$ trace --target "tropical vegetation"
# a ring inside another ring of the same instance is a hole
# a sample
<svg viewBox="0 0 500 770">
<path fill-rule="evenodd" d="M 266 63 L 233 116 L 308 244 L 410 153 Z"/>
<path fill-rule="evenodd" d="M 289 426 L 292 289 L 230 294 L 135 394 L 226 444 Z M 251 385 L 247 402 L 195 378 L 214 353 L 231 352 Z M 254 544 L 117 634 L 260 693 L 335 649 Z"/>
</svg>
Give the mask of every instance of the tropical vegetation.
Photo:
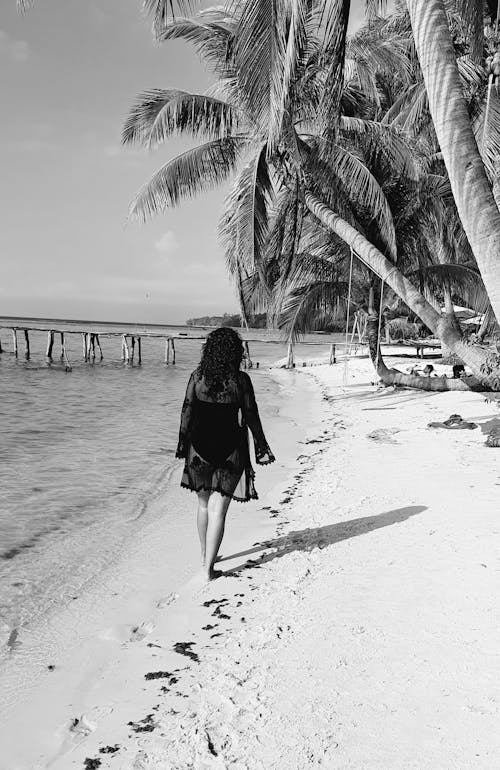
<svg viewBox="0 0 500 770">
<path fill-rule="evenodd" d="M 466 302 L 492 321 L 500 316 L 500 218 L 499 207 L 500 101 L 494 84 L 500 71 L 497 1 L 487 0 L 394 0 L 394 11 L 384 18 L 384 0 L 366 0 L 367 24 L 352 37 L 347 34 L 350 0 L 234 0 L 230 4 L 193 13 L 184 0 L 145 0 L 159 43 L 179 38 L 191 43 L 215 78 L 207 93 L 195 94 L 173 88 L 149 90 L 140 95 L 124 126 L 123 141 L 155 149 L 177 134 L 189 135 L 196 146 L 164 164 L 138 194 L 131 207 L 131 216 L 143 220 L 211 187 L 232 181 L 219 227 L 228 268 L 235 281 L 243 317 L 266 310 L 270 322 L 292 335 L 343 316 L 348 303 L 369 313 L 370 346 L 380 374 L 388 378 L 380 355 L 378 314 L 384 309 L 405 308 L 472 369 L 475 377 L 471 384 L 500 390 L 500 358 L 495 351 L 467 340 L 453 315 L 454 301 Z M 407 384 L 425 385 L 424 381 L 401 377 Z"/>
</svg>

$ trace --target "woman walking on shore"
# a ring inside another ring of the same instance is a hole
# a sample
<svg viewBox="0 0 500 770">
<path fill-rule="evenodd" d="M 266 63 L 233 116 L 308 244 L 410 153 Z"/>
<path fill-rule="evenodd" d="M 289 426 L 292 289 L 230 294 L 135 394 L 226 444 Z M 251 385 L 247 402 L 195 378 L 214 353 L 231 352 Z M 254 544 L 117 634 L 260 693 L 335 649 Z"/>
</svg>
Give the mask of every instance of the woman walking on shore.
<svg viewBox="0 0 500 770">
<path fill-rule="evenodd" d="M 209 333 L 203 348 L 200 364 L 190 376 L 182 409 L 180 430 L 176 457 L 186 459 L 180 485 L 198 494 L 197 524 L 201 547 L 203 573 L 208 581 L 222 574 L 213 570 L 223 536 L 227 511 L 231 500 L 245 502 L 258 497 L 254 485 L 254 472 L 250 461 L 248 427 L 253 434 L 256 462 L 263 465 L 274 461 L 274 457 L 265 439 L 250 377 L 240 369 L 243 356 L 243 345 L 240 336 L 232 328 L 219 328 Z"/>
</svg>

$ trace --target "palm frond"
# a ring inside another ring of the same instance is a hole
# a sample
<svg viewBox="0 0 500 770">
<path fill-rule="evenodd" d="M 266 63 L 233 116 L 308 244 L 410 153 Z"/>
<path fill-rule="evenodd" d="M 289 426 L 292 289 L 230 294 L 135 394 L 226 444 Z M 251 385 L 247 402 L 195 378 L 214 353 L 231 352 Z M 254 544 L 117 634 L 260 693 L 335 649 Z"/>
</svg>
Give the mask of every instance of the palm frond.
<svg viewBox="0 0 500 770">
<path fill-rule="evenodd" d="M 467 34 L 471 57 L 474 62 L 480 64 L 482 59 L 484 38 L 484 0 L 455 0 L 457 9 Z"/>
<path fill-rule="evenodd" d="M 181 154 L 161 167 L 138 193 L 130 208 L 129 218 L 144 221 L 169 207 L 175 206 L 183 199 L 192 197 L 201 191 L 215 186 L 226 180 L 234 169 L 241 153 L 248 144 L 247 139 L 230 137 L 211 141 Z"/>
<path fill-rule="evenodd" d="M 353 207 L 361 206 L 368 211 L 370 220 L 376 225 L 385 244 L 385 249 L 392 259 L 396 260 L 396 239 L 393 218 L 387 199 L 378 182 L 364 162 L 352 152 L 337 144 L 333 144 L 314 136 L 308 142 L 313 151 L 309 159 L 312 170 L 315 165 L 315 156 L 326 164 L 323 171 L 317 174 L 319 182 L 323 176 L 323 183 L 326 189 L 331 183 L 332 176 L 337 177 L 341 182 L 345 192 Z"/>
<path fill-rule="evenodd" d="M 209 96 L 180 91 L 155 89 L 141 94 L 137 102 L 132 108 L 123 130 L 122 140 L 124 144 L 139 142 L 150 148 L 158 146 L 174 134 L 186 133 L 193 137 L 201 136 L 209 138 L 224 138 L 238 131 L 238 118 L 236 110 L 227 103 Z"/>
<path fill-rule="evenodd" d="M 403 134 L 398 130 L 379 122 L 352 117 L 343 116 L 340 123 L 341 135 L 346 138 L 368 140 L 370 146 L 377 152 L 387 157 L 394 172 L 411 180 L 415 180 L 418 175 L 414 154 Z"/>
<path fill-rule="evenodd" d="M 267 199 L 271 193 L 271 185 L 266 160 L 266 145 L 261 145 L 258 150 L 240 173 L 226 201 L 225 210 L 219 224 L 218 233 L 226 254 L 226 263 L 233 276 L 238 271 L 244 271 L 246 276 L 257 272 L 265 288 L 266 278 L 264 265 L 266 241 L 268 234 L 268 222 Z"/>
<path fill-rule="evenodd" d="M 193 45 L 205 64 L 210 64 L 219 75 L 234 75 L 233 57 L 234 47 L 234 35 L 237 22 L 227 9 L 212 8 L 201 12 L 194 18 L 177 18 L 158 33 L 157 37 L 159 42 L 176 39 L 183 39 Z"/>
<path fill-rule="evenodd" d="M 331 139 L 335 138 L 339 121 L 344 79 L 344 71 L 348 23 L 350 10 L 350 0 L 332 0 L 324 5 L 329 9 L 325 12 L 324 25 L 323 58 L 325 65 L 325 73 L 324 96 L 321 113 L 321 117 L 325 135 Z"/>
<path fill-rule="evenodd" d="M 484 313 L 490 303 L 479 272 L 476 267 L 452 263 L 446 264 L 435 264 L 424 267 L 419 271 L 413 271 L 407 274 L 409 278 L 416 278 L 418 273 L 423 280 L 427 289 L 437 295 L 441 294 L 443 286 L 449 286 L 453 294 L 458 297 L 470 307 L 480 313 Z"/>
<path fill-rule="evenodd" d="M 153 28 L 158 36 L 168 25 L 169 19 L 175 17 L 176 11 L 184 16 L 188 15 L 194 4 L 194 0 L 143 0 L 143 8 L 145 12 L 153 17 Z"/>
<path fill-rule="evenodd" d="M 496 92 L 496 89 L 491 88 L 489 105 L 484 101 L 477 105 L 472 116 L 472 127 L 483 162 L 487 170 L 490 181 L 493 181 L 497 172 L 497 167 L 500 157 L 500 99 Z M 485 128 L 485 121 L 488 122 Z"/>
</svg>

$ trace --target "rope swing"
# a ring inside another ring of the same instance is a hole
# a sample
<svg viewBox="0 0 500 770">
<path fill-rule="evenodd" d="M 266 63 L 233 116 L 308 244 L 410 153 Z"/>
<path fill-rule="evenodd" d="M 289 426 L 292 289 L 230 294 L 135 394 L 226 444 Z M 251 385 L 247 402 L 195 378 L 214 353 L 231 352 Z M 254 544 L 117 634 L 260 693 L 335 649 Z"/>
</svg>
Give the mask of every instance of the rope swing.
<svg viewBox="0 0 500 770">
<path fill-rule="evenodd" d="M 380 351 L 381 341 L 380 343 L 381 327 L 383 303 L 384 283 L 384 279 L 381 279 L 380 306 L 379 307 L 378 330 L 377 343 L 376 366 L 377 372 L 378 370 Z"/>
<path fill-rule="evenodd" d="M 351 291 L 352 285 L 353 259 L 354 252 L 352 247 L 350 247 L 350 261 L 349 278 L 348 289 L 347 308 L 346 317 L 345 340 L 345 346 L 343 380 L 343 384 L 347 385 L 349 359 L 350 349 L 348 353 L 348 349 L 349 317 L 350 311 Z"/>
</svg>

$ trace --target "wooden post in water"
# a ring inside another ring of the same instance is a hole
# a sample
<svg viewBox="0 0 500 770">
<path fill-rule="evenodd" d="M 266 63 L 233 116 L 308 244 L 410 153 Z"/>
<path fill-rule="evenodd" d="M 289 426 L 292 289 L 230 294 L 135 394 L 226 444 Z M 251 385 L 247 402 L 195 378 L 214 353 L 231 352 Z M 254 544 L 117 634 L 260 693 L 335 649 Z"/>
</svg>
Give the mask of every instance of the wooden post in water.
<svg viewBox="0 0 500 770">
<path fill-rule="evenodd" d="M 84 361 L 87 361 L 87 334 L 84 332 L 82 332 L 82 344 Z"/>
<path fill-rule="evenodd" d="M 88 363 L 89 362 L 91 357 L 91 349 L 92 335 L 89 331 L 85 334 L 86 340 L 86 352 L 85 359 Z"/>
<path fill-rule="evenodd" d="M 134 336 L 131 336 L 131 351 L 130 360 L 132 364 L 134 360 L 135 348 L 136 341 Z"/>
<path fill-rule="evenodd" d="M 65 345 L 64 337 L 64 333 L 62 332 L 60 333 L 61 339 L 61 360 L 64 361 L 65 365 L 65 371 L 67 372 L 71 372 L 72 368 L 66 352 Z"/>
<path fill-rule="evenodd" d="M 336 347 L 334 343 L 332 343 L 330 349 L 330 351 L 329 364 L 332 365 L 336 363 Z"/>
<path fill-rule="evenodd" d="M 130 352 L 127 340 L 127 335 L 124 334 L 122 338 L 123 342 L 123 347 L 124 357 L 125 363 L 129 363 L 130 359 Z"/>
<path fill-rule="evenodd" d="M 288 347 L 288 357 L 287 361 L 286 368 L 293 368 L 294 366 L 294 357 L 293 348 L 293 344 L 290 340 Z"/>
<path fill-rule="evenodd" d="M 0 354 L 3 353 L 2 343 L 1 342 L 1 338 L 0 340 Z"/>
<path fill-rule="evenodd" d="M 25 356 L 26 360 L 30 360 L 30 347 L 29 334 L 27 329 L 24 329 L 25 343 Z"/>
<path fill-rule="evenodd" d="M 52 360 L 52 353 L 54 341 L 54 331 L 52 330 L 48 332 L 48 335 L 46 356 L 51 362 Z"/>
<path fill-rule="evenodd" d="M 142 363 L 142 343 L 140 335 L 137 339 L 138 349 L 138 364 L 141 365 Z"/>
<path fill-rule="evenodd" d="M 17 330 L 13 328 L 12 330 L 13 340 L 13 352 L 16 358 L 18 357 L 18 353 L 17 334 Z"/>
<path fill-rule="evenodd" d="M 169 362 L 169 350 L 170 352 L 169 338 L 167 338 L 165 342 L 165 354 L 164 361 L 167 365 Z"/>
<path fill-rule="evenodd" d="M 175 339 L 171 338 L 172 360 L 172 364 L 175 365 L 176 363 L 176 354 L 174 340 Z"/>
<path fill-rule="evenodd" d="M 103 358 L 103 352 L 101 347 L 99 338 L 99 334 L 96 333 L 94 336 L 95 341 L 95 345 L 96 343 L 98 347 L 100 352 L 100 359 L 102 362 Z"/>
</svg>

